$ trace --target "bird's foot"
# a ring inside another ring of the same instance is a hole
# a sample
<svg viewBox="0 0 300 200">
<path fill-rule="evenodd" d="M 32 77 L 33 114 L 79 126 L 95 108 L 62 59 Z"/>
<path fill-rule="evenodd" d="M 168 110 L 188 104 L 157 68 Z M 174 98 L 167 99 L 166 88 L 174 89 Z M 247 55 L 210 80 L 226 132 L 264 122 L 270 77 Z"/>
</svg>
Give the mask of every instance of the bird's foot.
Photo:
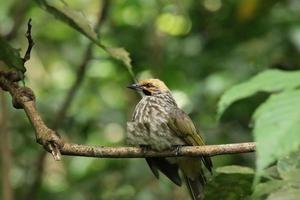
<svg viewBox="0 0 300 200">
<path fill-rule="evenodd" d="M 150 146 L 148 145 L 139 145 L 142 150 L 143 155 L 144 154 L 148 151 L 151 150 Z"/>
<path fill-rule="evenodd" d="M 175 155 L 178 156 L 180 152 L 180 148 L 184 145 L 175 145 L 172 147 L 174 147 L 173 151 L 175 151 Z"/>
</svg>

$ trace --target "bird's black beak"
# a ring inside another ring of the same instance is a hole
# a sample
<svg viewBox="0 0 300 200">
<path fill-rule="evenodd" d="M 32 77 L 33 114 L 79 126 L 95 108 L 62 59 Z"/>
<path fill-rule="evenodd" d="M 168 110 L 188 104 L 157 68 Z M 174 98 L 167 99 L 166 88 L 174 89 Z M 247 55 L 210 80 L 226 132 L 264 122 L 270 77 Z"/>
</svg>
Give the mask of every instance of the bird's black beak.
<svg viewBox="0 0 300 200">
<path fill-rule="evenodd" d="M 134 90 L 140 90 L 141 88 L 142 87 L 138 84 L 133 84 L 126 87 Z"/>
</svg>

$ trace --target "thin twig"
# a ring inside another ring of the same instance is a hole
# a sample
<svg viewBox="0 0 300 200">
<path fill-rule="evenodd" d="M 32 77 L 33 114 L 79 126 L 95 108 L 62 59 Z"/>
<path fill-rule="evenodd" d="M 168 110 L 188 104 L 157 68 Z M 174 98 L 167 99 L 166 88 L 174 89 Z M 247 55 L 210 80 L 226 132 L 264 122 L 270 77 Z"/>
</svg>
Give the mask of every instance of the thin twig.
<svg viewBox="0 0 300 200">
<path fill-rule="evenodd" d="M 32 21 L 31 18 L 28 20 L 27 27 L 27 31 L 25 35 L 28 41 L 28 46 L 25 54 L 23 58 L 23 63 L 27 62 L 30 58 L 31 51 L 34 45 L 34 42 L 31 35 L 31 31 L 32 27 L 31 22 Z"/>
</svg>

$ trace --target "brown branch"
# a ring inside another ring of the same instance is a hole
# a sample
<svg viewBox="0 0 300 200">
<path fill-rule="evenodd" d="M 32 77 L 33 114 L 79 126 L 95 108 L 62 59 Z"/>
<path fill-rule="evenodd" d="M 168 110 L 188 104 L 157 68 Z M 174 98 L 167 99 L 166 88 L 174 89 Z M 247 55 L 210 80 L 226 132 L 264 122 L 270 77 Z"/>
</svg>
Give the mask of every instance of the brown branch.
<svg viewBox="0 0 300 200">
<path fill-rule="evenodd" d="M 186 156 L 198 156 L 203 155 L 212 156 L 225 154 L 242 153 L 251 152 L 255 151 L 255 143 L 249 143 L 229 144 L 217 145 L 195 146 L 186 146 L 162 152 L 157 152 L 149 150 L 145 150 L 144 148 L 130 147 L 101 147 L 68 143 L 62 140 L 55 131 L 47 127 L 35 107 L 35 100 L 32 91 L 28 88 L 16 85 L 16 84 L 7 80 L 2 76 L 0 76 L 0 87 L 1 87 L 9 91 L 13 99 L 13 103 L 15 107 L 24 109 L 36 133 L 37 142 L 45 147 L 45 149 L 52 153 L 52 154 L 57 161 L 57 155 L 66 155 L 109 158 L 127 158 L 150 157 L 163 157 Z"/>
<path fill-rule="evenodd" d="M 59 128 L 63 122 L 65 118 L 66 114 L 72 103 L 76 94 L 82 83 L 84 79 L 89 62 L 93 56 L 93 44 L 94 43 L 90 42 L 87 47 L 85 51 L 82 59 L 77 69 L 76 78 L 74 82 L 68 91 L 60 107 L 56 113 L 51 128 L 55 130 Z M 32 183 L 29 187 L 28 191 L 24 197 L 25 200 L 32 200 L 36 199 L 36 193 L 39 189 L 44 170 L 45 162 L 47 153 L 43 150 L 39 155 L 35 163 L 37 173 L 36 173 Z M 95 32 L 99 32 L 101 26 L 107 15 L 108 7 L 110 2 L 106 1 L 102 1 L 101 7 L 99 10 L 98 18 L 94 28 Z"/>
<path fill-rule="evenodd" d="M 133 158 L 156 157 L 172 157 L 189 156 L 194 157 L 201 156 L 212 156 L 228 154 L 246 153 L 255 151 L 255 142 L 251 142 L 247 143 L 226 144 L 216 145 L 194 146 L 184 146 L 165 151 L 159 152 L 151 150 L 145 150 L 144 148 L 134 147 L 102 147 L 86 145 L 82 145 L 69 143 L 64 143 L 60 150 L 62 155 L 81 156 L 87 157 L 110 158 Z"/>
<path fill-rule="evenodd" d="M 35 96 L 30 88 L 20 86 L 4 77 L 5 72 L 0 73 L 0 86 L 3 90 L 7 91 L 11 94 L 12 98 L 13 106 L 18 109 L 23 108 L 28 118 L 35 130 L 35 134 L 37 142 L 42 145 L 47 151 L 51 152 L 55 160 L 60 160 L 60 154 L 59 147 L 61 143 L 60 137 L 56 133 L 55 131 L 47 127 L 39 114 L 36 109 L 35 102 Z"/>
</svg>

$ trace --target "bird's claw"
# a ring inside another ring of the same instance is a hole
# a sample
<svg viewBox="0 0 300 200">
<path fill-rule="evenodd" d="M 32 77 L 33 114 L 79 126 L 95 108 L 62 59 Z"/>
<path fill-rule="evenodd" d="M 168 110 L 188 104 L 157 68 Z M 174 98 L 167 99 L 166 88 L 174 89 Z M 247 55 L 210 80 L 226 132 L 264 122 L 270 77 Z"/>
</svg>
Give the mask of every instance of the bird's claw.
<svg viewBox="0 0 300 200">
<path fill-rule="evenodd" d="M 176 147 L 174 148 L 175 154 L 177 157 L 180 153 L 180 148 L 183 146 L 181 145 L 177 145 L 173 147 Z"/>
<path fill-rule="evenodd" d="M 141 150 L 142 148 L 142 153 L 144 154 L 151 149 L 149 145 L 140 145 Z"/>
</svg>

